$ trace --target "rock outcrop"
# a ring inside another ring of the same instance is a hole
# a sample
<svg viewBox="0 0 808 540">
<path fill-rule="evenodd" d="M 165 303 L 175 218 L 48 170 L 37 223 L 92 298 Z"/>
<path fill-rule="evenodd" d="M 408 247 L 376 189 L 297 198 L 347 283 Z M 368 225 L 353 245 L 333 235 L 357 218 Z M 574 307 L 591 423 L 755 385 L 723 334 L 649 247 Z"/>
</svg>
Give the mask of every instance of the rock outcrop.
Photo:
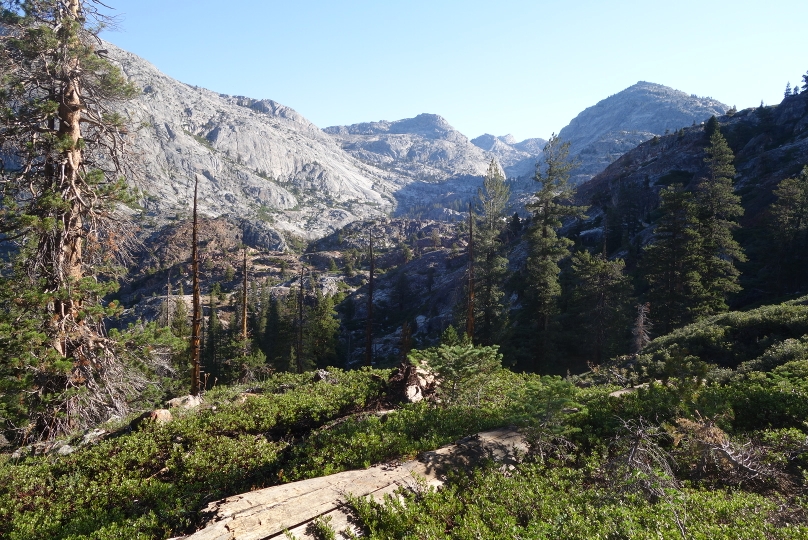
<svg viewBox="0 0 808 540">
<path fill-rule="evenodd" d="M 211 503 L 204 512 L 211 518 L 205 527 L 185 539 L 190 540 L 252 540 L 286 538 L 285 530 L 296 538 L 315 539 L 308 526 L 317 518 L 325 518 L 341 539 L 347 537 L 339 533 L 347 528 L 353 536 L 361 533 L 351 523 L 348 512 L 344 507 L 346 493 L 356 496 L 370 496 L 380 502 L 401 487 L 418 489 L 417 477 L 425 480 L 427 486 L 438 487 L 444 483 L 445 475 L 451 469 L 470 468 L 486 458 L 502 462 L 504 467 L 513 466 L 528 450 L 524 438 L 513 429 L 501 429 L 478 434 L 437 450 L 421 454 L 418 459 L 399 464 L 382 464 L 362 470 L 349 471 L 254 491 Z"/>
<path fill-rule="evenodd" d="M 508 178 L 529 176 L 534 173 L 536 164 L 540 159 L 543 149 L 548 141 L 540 138 L 531 138 L 517 143 L 512 135 L 499 136 L 499 137 L 488 134 L 484 134 L 470 141 L 475 145 L 496 157 Z"/>
<path fill-rule="evenodd" d="M 559 139 L 571 143 L 570 154 L 580 161 L 580 165 L 573 173 L 573 181 L 577 184 L 587 181 L 602 171 L 621 156 L 644 141 L 705 121 L 714 115 L 719 116 L 725 113 L 729 107 L 711 98 L 697 97 L 663 85 L 640 81 L 636 84 L 599 102 L 583 111 L 559 132 Z"/>
<path fill-rule="evenodd" d="M 119 111 L 139 127 L 130 134 L 136 167 L 134 183 L 144 193 L 141 203 L 145 208 L 140 221 L 162 224 L 168 216 L 189 216 L 195 179 L 199 181 L 199 205 L 202 214 L 211 217 L 230 215 L 256 222 L 264 221 L 273 228 L 307 238 L 320 237 L 354 220 L 388 213 L 394 205 L 390 193 L 397 187 L 392 176 L 360 162 L 344 152 L 334 140 L 293 110 L 273 101 L 225 95 L 184 84 L 165 75 L 135 55 L 107 43 L 110 57 L 120 65 L 125 75 L 143 91 L 136 99 L 119 105 Z"/>
</svg>

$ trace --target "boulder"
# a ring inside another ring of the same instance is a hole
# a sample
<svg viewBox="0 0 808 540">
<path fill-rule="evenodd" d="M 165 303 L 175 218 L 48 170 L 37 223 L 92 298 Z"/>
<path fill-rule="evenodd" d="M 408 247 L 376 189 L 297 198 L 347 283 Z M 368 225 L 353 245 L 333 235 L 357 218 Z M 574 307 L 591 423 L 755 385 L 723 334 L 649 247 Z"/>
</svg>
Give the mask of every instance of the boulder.
<svg viewBox="0 0 808 540">
<path fill-rule="evenodd" d="M 170 422 L 173 418 L 171 412 L 166 409 L 158 409 L 153 411 L 149 415 L 149 419 L 154 422 L 162 424 Z"/>
<path fill-rule="evenodd" d="M 165 403 L 171 408 L 176 408 L 191 409 L 199 406 L 202 402 L 201 396 L 186 395 L 169 400 Z"/>
</svg>

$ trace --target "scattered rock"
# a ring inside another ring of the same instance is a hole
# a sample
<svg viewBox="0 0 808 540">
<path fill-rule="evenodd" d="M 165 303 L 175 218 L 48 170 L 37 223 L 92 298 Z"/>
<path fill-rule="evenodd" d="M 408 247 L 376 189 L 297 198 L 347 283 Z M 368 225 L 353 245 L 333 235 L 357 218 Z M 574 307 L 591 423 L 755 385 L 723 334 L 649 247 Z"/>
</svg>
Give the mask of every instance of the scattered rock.
<svg viewBox="0 0 808 540">
<path fill-rule="evenodd" d="M 105 430 L 101 429 L 94 429 L 84 434 L 81 444 L 82 446 L 92 444 L 101 440 L 109 433 Z"/>
<path fill-rule="evenodd" d="M 130 429 L 134 430 L 139 429 L 142 424 L 146 422 L 167 423 L 171 421 L 173 417 L 170 411 L 166 409 L 157 409 L 157 410 L 145 412 L 135 419 L 130 424 Z"/>
<path fill-rule="evenodd" d="M 12 459 L 17 460 L 32 454 L 34 449 L 30 446 L 25 446 L 16 449 L 11 456 Z"/>
<path fill-rule="evenodd" d="M 337 384 L 338 380 L 328 371 L 324 369 L 318 369 L 313 376 L 313 381 L 316 382 L 322 382 L 320 381 L 326 382 L 330 384 Z"/>
<path fill-rule="evenodd" d="M 260 395 L 255 393 L 249 392 L 242 392 L 233 400 L 235 403 L 242 404 L 246 402 L 249 398 L 258 396 Z"/>
<path fill-rule="evenodd" d="M 151 412 L 149 416 L 149 419 L 157 423 L 166 423 L 171 422 L 173 418 L 171 412 L 166 409 L 158 409 Z"/>
<path fill-rule="evenodd" d="M 65 445 L 60 446 L 57 451 L 56 453 L 59 455 L 67 455 L 72 454 L 75 450 L 75 448 L 67 444 L 63 444 Z"/>
<path fill-rule="evenodd" d="M 200 396 L 186 395 L 169 400 L 165 403 L 172 408 L 176 408 L 191 409 L 197 407 L 202 404 L 202 397 Z"/>
</svg>

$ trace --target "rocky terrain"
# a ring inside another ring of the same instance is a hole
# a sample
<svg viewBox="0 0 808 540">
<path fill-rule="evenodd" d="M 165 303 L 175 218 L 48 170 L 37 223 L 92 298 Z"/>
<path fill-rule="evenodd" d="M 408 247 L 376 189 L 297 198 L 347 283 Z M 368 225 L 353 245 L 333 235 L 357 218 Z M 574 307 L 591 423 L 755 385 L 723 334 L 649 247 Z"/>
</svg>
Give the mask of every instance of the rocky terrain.
<svg viewBox="0 0 808 540">
<path fill-rule="evenodd" d="M 571 143 L 571 155 L 581 163 L 573 174 L 573 181 L 577 184 L 587 181 L 602 171 L 618 158 L 641 143 L 670 132 L 704 122 L 714 115 L 719 116 L 725 113 L 729 107 L 711 98 L 702 98 L 662 85 L 642 81 L 597 103 L 583 111 L 559 132 L 560 139 Z"/>
<path fill-rule="evenodd" d="M 194 181 L 199 181 L 200 212 L 207 217 L 229 217 L 261 234 L 264 248 L 283 249 L 283 236 L 311 240 L 323 237 L 352 222 L 389 215 L 452 221 L 460 219 L 469 200 L 473 200 L 489 162 L 495 157 L 511 182 L 513 208 L 517 210 L 536 188 L 530 180 L 546 140 L 535 138 L 518 142 L 511 136 L 483 135 L 470 140 L 437 114 L 422 114 L 408 120 L 371 122 L 320 129 L 295 111 L 276 102 L 221 94 L 175 81 L 135 55 L 108 44 L 110 57 L 120 64 L 127 77 L 143 90 L 141 95 L 119 107 L 135 127 L 129 134 L 133 153 L 133 182 L 141 191 L 140 209 L 133 210 L 138 223 L 155 232 L 170 221 L 189 217 Z M 724 112 L 728 108 L 715 100 L 691 96 L 664 86 L 641 82 L 581 112 L 559 135 L 572 144 L 572 155 L 582 163 L 573 176 L 576 183 L 588 180 L 639 143 Z"/>
<path fill-rule="evenodd" d="M 779 181 L 790 176 L 796 176 L 808 161 L 808 94 L 786 97 L 780 105 L 760 108 L 751 108 L 717 117 L 719 127 L 735 154 L 735 165 L 737 172 L 735 179 L 736 190 L 743 195 L 743 203 L 746 210 L 744 221 L 748 223 L 755 221 L 762 209 L 774 199 L 771 192 Z M 698 125 L 646 142 L 627 152 L 589 182 L 579 187 L 579 199 L 583 202 L 617 197 L 621 187 L 631 186 L 647 187 L 658 191 L 662 187 L 676 182 L 688 186 L 694 180 L 704 177 L 707 173 L 704 150 L 708 143 L 704 126 Z"/>
<path fill-rule="evenodd" d="M 188 216 L 195 179 L 199 181 L 200 213 L 212 217 L 227 215 L 263 221 L 275 228 L 305 238 L 320 237 L 354 220 L 387 214 L 394 207 L 391 193 L 399 187 L 394 176 L 362 163 L 344 152 L 331 138 L 292 109 L 271 101 L 229 96 L 181 83 L 163 74 L 145 60 L 108 44 L 111 57 L 120 64 L 126 76 L 142 89 L 142 95 L 121 105 L 121 110 L 137 128 L 131 135 L 134 163 L 135 183 L 143 193 L 143 224 L 163 225 L 169 216 Z"/>
<path fill-rule="evenodd" d="M 548 141 L 540 138 L 532 138 L 519 142 L 511 135 L 499 136 L 485 134 L 470 140 L 473 144 L 496 157 L 508 178 L 529 176 L 534 173 L 537 160 L 539 160 L 544 148 Z"/>
</svg>

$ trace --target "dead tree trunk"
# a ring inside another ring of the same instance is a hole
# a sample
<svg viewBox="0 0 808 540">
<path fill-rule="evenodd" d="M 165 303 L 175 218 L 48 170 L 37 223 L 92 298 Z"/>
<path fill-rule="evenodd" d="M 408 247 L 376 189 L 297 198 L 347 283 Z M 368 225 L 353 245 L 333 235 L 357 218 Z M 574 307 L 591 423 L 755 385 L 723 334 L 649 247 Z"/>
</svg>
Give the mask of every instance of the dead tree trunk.
<svg viewBox="0 0 808 540">
<path fill-rule="evenodd" d="M 200 294 L 198 248 L 198 220 L 197 207 L 198 177 L 195 181 L 193 212 L 192 239 L 192 284 L 193 306 L 192 322 L 191 345 L 192 366 L 191 381 L 191 395 L 196 396 L 200 395 L 201 363 L 201 341 L 200 336 L 201 330 L 202 314 Z"/>
<path fill-rule="evenodd" d="M 243 344 L 243 355 L 246 356 L 248 351 L 248 347 L 247 343 L 248 339 L 247 322 L 247 247 L 244 245 L 243 260 L 243 275 L 241 307 L 241 337 Z"/>
<path fill-rule="evenodd" d="M 372 227 L 369 236 L 369 252 L 370 264 L 368 290 L 367 316 L 366 325 L 366 338 L 365 365 L 369 367 L 372 366 L 373 354 L 373 289 L 374 269 L 373 238 Z"/>
<path fill-rule="evenodd" d="M 471 203 L 469 203 L 469 233 L 468 256 L 468 287 L 467 310 L 466 332 L 469 342 L 473 342 L 474 328 L 474 254 L 473 231 L 473 216 Z"/>
<path fill-rule="evenodd" d="M 301 265 L 300 271 L 298 301 L 298 312 L 296 348 L 296 355 L 297 373 L 303 373 L 304 369 L 303 362 L 303 333 L 304 311 L 304 287 L 303 283 L 304 275 L 304 269 Z"/>
</svg>

